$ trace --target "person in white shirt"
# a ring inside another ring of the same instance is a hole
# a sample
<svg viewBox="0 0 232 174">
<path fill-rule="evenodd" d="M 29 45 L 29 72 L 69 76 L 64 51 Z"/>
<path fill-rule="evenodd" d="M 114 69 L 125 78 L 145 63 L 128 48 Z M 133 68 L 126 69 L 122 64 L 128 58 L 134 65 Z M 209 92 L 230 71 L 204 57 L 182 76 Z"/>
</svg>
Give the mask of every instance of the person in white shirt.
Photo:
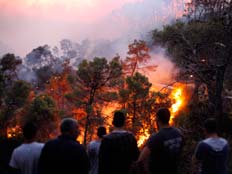
<svg viewBox="0 0 232 174">
<path fill-rule="evenodd" d="M 23 144 L 18 147 L 13 151 L 9 165 L 12 169 L 18 171 L 22 174 L 37 174 L 38 172 L 38 163 L 41 152 L 42 149 L 44 145 L 43 143 L 39 143 L 35 141 L 36 134 L 37 130 L 37 128 L 35 124 L 31 122 L 27 123 L 26 123 L 23 128 L 23 135 L 25 139 Z"/>
<path fill-rule="evenodd" d="M 87 152 L 89 157 L 90 162 L 90 166 L 91 170 L 90 169 L 90 174 L 98 174 L 98 159 L 99 151 L 101 143 L 101 141 L 104 135 L 106 135 L 106 128 L 101 126 L 101 127 L 98 128 L 97 133 L 98 139 L 96 140 L 91 141 L 88 146 L 87 148 Z"/>
</svg>

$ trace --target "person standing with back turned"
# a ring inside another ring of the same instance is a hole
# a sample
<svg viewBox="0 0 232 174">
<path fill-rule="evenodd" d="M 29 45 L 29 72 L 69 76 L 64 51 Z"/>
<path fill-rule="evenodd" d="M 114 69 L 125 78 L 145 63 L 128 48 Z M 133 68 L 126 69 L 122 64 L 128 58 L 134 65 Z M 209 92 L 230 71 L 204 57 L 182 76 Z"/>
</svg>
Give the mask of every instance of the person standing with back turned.
<svg viewBox="0 0 232 174">
<path fill-rule="evenodd" d="M 77 142 L 76 139 L 79 134 L 79 129 L 78 125 L 77 120 L 70 118 L 66 118 L 62 120 L 60 127 L 61 135 L 54 139 L 47 142 L 42 150 L 39 163 L 39 174 L 88 174 L 89 168 L 89 163 L 88 159 L 87 154 L 85 151 L 84 147 Z"/>
<path fill-rule="evenodd" d="M 37 128 L 35 124 L 31 122 L 29 122 L 25 124 L 23 128 L 23 135 L 25 139 L 23 144 L 18 147 L 13 151 L 9 165 L 13 170 L 17 170 L 22 174 L 37 174 L 38 168 L 39 156 L 40 158 L 41 151 L 44 145 L 43 143 L 39 143 L 35 141 L 36 134 L 37 130 Z"/>
<path fill-rule="evenodd" d="M 156 116 L 156 122 L 158 129 L 159 130 L 157 134 L 153 134 L 148 140 L 147 144 L 146 145 L 142 151 L 138 161 L 138 163 L 143 163 L 148 161 L 148 167 L 151 174 L 177 174 L 177 164 L 181 150 L 183 141 L 182 135 L 180 131 L 176 128 L 170 126 L 169 123 L 170 117 L 170 113 L 169 109 L 165 108 L 162 108 L 157 111 Z"/>
<path fill-rule="evenodd" d="M 204 130 L 206 137 L 207 138 L 199 142 L 198 146 L 196 148 L 195 153 L 193 157 L 193 162 L 199 161 L 201 164 L 200 173 L 203 174 L 227 174 L 227 161 L 229 150 L 228 141 L 223 138 L 219 137 L 217 133 L 217 124 L 215 119 L 211 118 L 211 119 L 206 120 L 204 126 Z"/>
<path fill-rule="evenodd" d="M 99 161 L 98 159 L 99 151 L 102 139 L 105 134 L 106 136 L 106 128 L 101 126 L 101 127 L 98 128 L 97 133 L 98 139 L 96 140 L 91 141 L 88 146 L 87 148 L 87 152 L 89 157 L 90 163 L 90 174 L 98 174 L 98 161 Z"/>
<path fill-rule="evenodd" d="M 99 174 L 128 174 L 130 171 L 133 162 L 137 160 L 139 153 L 138 147 L 137 146 L 137 142 L 133 134 L 123 129 L 124 124 L 125 120 L 125 116 L 123 112 L 119 111 L 115 111 L 113 121 L 114 129 L 111 133 L 103 137 L 103 139 L 101 143 L 99 155 Z"/>
</svg>

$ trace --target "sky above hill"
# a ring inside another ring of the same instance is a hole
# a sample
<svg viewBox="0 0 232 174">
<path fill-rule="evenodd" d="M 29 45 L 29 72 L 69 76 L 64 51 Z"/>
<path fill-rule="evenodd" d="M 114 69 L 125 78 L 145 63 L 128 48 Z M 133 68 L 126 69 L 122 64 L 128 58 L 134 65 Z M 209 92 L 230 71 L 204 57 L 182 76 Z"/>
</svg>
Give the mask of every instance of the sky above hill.
<svg viewBox="0 0 232 174">
<path fill-rule="evenodd" d="M 16 54 L 22 56 L 24 56 L 34 48 L 44 44 L 57 45 L 61 39 L 65 38 L 76 41 L 80 41 L 87 38 L 92 39 L 104 39 L 113 40 L 122 38 L 129 40 L 139 37 L 150 30 L 165 24 L 170 17 L 177 18 L 180 14 L 185 0 L 0 0 L 0 44 L 5 46 L 1 50 L 10 50 Z"/>
</svg>

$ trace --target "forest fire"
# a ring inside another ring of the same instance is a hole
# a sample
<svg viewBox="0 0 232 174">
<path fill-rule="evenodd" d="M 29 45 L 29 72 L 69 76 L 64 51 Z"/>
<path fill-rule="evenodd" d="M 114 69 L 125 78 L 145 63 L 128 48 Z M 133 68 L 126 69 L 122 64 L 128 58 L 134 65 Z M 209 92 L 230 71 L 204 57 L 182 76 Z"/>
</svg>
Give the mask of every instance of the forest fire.
<svg viewBox="0 0 232 174">
<path fill-rule="evenodd" d="M 170 123 L 173 124 L 173 119 L 175 118 L 176 114 L 180 109 L 183 105 L 184 99 L 183 93 L 183 89 L 180 85 L 180 87 L 174 88 L 174 89 L 171 94 L 171 99 L 175 101 L 174 102 L 172 105 L 170 109 L 171 113 Z"/>
<path fill-rule="evenodd" d="M 170 108 L 171 113 L 170 124 L 172 125 L 174 124 L 174 120 L 178 112 L 184 106 L 184 102 L 186 98 L 185 97 L 183 94 L 184 87 L 180 84 L 177 84 L 173 89 L 170 95 L 170 98 L 173 102 Z M 143 130 L 142 128 L 140 131 L 140 134 L 138 140 L 138 146 L 141 147 L 145 144 L 146 140 L 149 138 L 150 134 L 148 129 Z"/>
</svg>

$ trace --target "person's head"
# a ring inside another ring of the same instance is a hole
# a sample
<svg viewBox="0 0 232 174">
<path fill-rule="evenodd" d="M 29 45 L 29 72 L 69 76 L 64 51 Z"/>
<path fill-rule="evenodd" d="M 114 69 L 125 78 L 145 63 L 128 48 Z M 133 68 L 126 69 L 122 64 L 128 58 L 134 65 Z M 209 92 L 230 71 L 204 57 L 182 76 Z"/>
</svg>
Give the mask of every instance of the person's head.
<svg viewBox="0 0 232 174">
<path fill-rule="evenodd" d="M 72 118 L 65 118 L 61 121 L 60 130 L 63 135 L 67 135 L 71 136 L 74 140 L 75 139 L 78 137 L 79 133 L 79 129 L 77 120 L 76 120 Z"/>
<path fill-rule="evenodd" d="M 217 133 L 217 123 L 215 119 L 214 118 L 211 118 L 207 119 L 204 123 L 204 127 L 206 135 L 214 134 Z"/>
<path fill-rule="evenodd" d="M 23 136 L 24 136 L 26 140 L 33 140 L 35 137 L 37 132 L 37 128 L 35 124 L 33 122 L 30 122 L 26 123 L 23 127 Z"/>
<path fill-rule="evenodd" d="M 125 120 L 125 116 L 123 112 L 121 111 L 116 111 L 114 114 L 113 121 L 113 125 L 116 127 L 123 127 L 124 125 Z"/>
<path fill-rule="evenodd" d="M 98 137 L 101 138 L 105 135 L 106 135 L 106 128 L 102 126 L 98 128 L 97 133 Z"/>
<path fill-rule="evenodd" d="M 157 111 L 156 115 L 156 119 L 158 126 L 169 125 L 170 115 L 171 115 L 169 109 L 167 108 L 161 108 Z"/>
</svg>

